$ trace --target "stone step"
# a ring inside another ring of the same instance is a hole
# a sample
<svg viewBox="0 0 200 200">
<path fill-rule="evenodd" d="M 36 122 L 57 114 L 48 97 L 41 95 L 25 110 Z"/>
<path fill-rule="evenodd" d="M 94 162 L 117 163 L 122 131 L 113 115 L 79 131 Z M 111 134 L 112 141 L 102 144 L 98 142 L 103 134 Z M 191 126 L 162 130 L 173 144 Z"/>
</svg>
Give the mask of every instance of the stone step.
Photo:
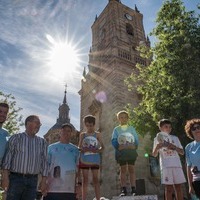
<svg viewBox="0 0 200 200">
<path fill-rule="evenodd" d="M 118 196 L 112 198 L 112 200 L 158 200 L 158 199 L 157 195 L 138 195 L 136 196 L 126 196 L 122 197 Z"/>
</svg>

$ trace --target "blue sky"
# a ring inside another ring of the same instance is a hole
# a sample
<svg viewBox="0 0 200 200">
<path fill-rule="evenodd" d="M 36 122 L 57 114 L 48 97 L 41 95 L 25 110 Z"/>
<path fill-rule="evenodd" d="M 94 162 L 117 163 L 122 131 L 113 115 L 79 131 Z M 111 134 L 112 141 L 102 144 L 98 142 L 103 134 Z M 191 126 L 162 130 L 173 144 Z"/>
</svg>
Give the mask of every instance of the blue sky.
<svg viewBox="0 0 200 200">
<path fill-rule="evenodd" d="M 40 116 L 42 125 L 39 135 L 43 136 L 55 123 L 58 116 L 58 109 L 59 105 L 63 100 L 65 84 L 67 83 L 67 99 L 70 109 L 70 114 L 71 122 L 79 131 L 80 117 L 80 98 L 78 92 L 81 87 L 81 81 L 83 69 L 88 63 L 88 54 L 91 43 L 91 26 L 93 23 L 96 15 L 99 15 L 107 4 L 109 0 L 14 0 L 0 0 L 0 90 L 7 94 L 11 93 L 16 99 L 18 106 L 23 108 L 21 113 L 25 118 L 31 114 L 36 114 Z M 163 0 L 120 0 L 123 4 L 134 9 L 135 3 L 143 15 L 144 27 L 147 35 L 154 28 L 156 15 L 160 8 Z M 52 65 L 52 52 L 55 46 L 62 43 L 71 45 L 71 50 L 79 56 L 75 66 L 68 62 L 74 56 L 69 53 L 66 56 L 65 67 L 62 69 L 62 64 Z M 197 5 L 200 0 L 184 0 L 184 4 L 188 10 L 197 10 Z M 154 38 L 149 38 L 153 42 Z"/>
</svg>

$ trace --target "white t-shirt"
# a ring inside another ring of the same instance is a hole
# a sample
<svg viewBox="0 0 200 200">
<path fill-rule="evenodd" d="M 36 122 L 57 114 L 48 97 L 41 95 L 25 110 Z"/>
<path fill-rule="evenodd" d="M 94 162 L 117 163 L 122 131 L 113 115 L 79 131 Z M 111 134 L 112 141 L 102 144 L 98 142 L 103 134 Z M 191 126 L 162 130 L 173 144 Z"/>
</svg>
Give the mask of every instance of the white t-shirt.
<svg viewBox="0 0 200 200">
<path fill-rule="evenodd" d="M 161 171 L 163 168 L 174 167 L 182 167 L 181 163 L 180 158 L 176 150 L 171 150 L 166 147 L 163 147 L 159 149 L 159 158 Z M 155 149 L 158 143 L 161 142 L 166 141 L 164 142 L 169 142 L 173 144 L 177 147 L 183 149 L 183 148 L 177 136 L 172 135 L 165 133 L 158 133 L 156 137 L 154 138 L 154 142 L 153 149 Z M 162 138 L 161 135 L 163 136 L 163 140 L 160 138 Z"/>
<path fill-rule="evenodd" d="M 78 147 L 70 143 L 68 144 L 58 142 L 53 144 L 49 145 L 48 150 L 49 171 L 49 173 L 48 180 L 49 188 L 48 192 L 65 193 L 75 193 L 75 181 L 77 169 L 78 160 L 79 156 L 79 152 Z"/>
</svg>

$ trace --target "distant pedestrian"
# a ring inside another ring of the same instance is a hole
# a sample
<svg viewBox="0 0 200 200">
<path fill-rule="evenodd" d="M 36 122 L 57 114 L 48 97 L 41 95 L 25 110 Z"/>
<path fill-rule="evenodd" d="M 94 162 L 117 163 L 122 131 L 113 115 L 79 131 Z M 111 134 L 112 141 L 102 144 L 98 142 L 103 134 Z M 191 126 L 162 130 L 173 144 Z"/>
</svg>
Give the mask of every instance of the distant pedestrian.
<svg viewBox="0 0 200 200">
<path fill-rule="evenodd" d="M 161 174 L 161 182 L 165 187 L 165 200 L 171 200 L 173 195 L 174 189 L 175 191 L 176 200 L 183 200 L 182 183 L 186 182 L 182 167 L 182 166 L 179 155 L 183 155 L 184 151 L 182 146 L 177 136 L 173 135 L 170 135 L 172 128 L 171 121 L 167 119 L 161 119 L 158 124 L 160 131 L 154 139 L 154 142 L 152 155 L 156 157 L 159 153 L 160 164 Z"/>
<path fill-rule="evenodd" d="M 86 200 L 89 178 L 89 170 L 91 169 L 93 180 L 93 184 L 95 192 L 96 200 L 100 200 L 100 185 L 99 181 L 100 157 L 100 153 L 103 151 L 104 147 L 102 140 L 102 137 L 100 132 L 96 132 L 95 129 L 95 117 L 91 115 L 86 115 L 83 120 L 86 128 L 86 131 L 80 134 L 79 145 L 78 145 L 81 152 L 79 166 L 82 172 L 83 177 L 82 188 L 82 200 Z"/>
<path fill-rule="evenodd" d="M 195 193 L 197 197 L 200 198 L 200 119 L 190 119 L 192 120 L 188 120 L 185 126 L 185 130 L 186 134 L 189 138 L 193 140 L 192 142 L 188 144 L 185 148 L 186 157 L 187 169 L 187 176 L 189 188 L 189 192 L 191 195 L 192 197 Z"/>
<path fill-rule="evenodd" d="M 25 123 L 25 131 L 21 133 L 15 134 L 11 136 L 8 142 L 8 148 L 5 155 L 2 166 L 3 170 L 3 175 L 2 186 L 7 192 L 7 196 L 6 200 L 35 200 L 36 196 L 37 187 L 38 179 L 38 175 L 41 174 L 42 175 L 41 186 L 41 191 L 42 193 L 46 191 L 46 178 L 48 174 L 47 149 L 47 142 L 43 138 L 36 136 L 39 130 L 41 125 L 39 117 L 35 115 L 31 115 L 26 118 Z"/>
<path fill-rule="evenodd" d="M 112 134 L 112 144 L 115 149 L 115 154 L 117 163 L 119 163 L 120 167 L 120 174 L 121 188 L 121 192 L 120 196 L 127 196 L 126 181 L 127 176 L 126 176 L 128 168 L 128 171 L 130 180 L 131 188 L 131 194 L 134 195 L 136 194 L 136 184 L 135 169 L 134 165 L 138 155 L 137 152 L 138 145 L 139 143 L 138 136 L 134 127 L 128 125 L 128 121 L 129 117 L 128 112 L 124 111 L 120 111 L 117 115 L 117 118 L 119 122 L 119 126 L 115 127 Z"/>
</svg>

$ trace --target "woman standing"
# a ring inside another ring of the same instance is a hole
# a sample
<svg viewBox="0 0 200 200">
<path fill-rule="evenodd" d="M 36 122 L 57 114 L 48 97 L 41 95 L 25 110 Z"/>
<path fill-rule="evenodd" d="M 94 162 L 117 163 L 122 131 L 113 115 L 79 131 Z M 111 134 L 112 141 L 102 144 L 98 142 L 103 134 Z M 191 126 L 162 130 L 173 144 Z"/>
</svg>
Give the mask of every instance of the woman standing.
<svg viewBox="0 0 200 200">
<path fill-rule="evenodd" d="M 187 175 L 189 188 L 189 192 L 192 196 L 195 193 L 198 198 L 200 198 L 200 119 L 192 119 L 186 122 L 185 129 L 186 134 L 189 138 L 193 140 L 192 142 L 188 144 L 185 148 L 186 161 L 187 165 Z"/>
</svg>

